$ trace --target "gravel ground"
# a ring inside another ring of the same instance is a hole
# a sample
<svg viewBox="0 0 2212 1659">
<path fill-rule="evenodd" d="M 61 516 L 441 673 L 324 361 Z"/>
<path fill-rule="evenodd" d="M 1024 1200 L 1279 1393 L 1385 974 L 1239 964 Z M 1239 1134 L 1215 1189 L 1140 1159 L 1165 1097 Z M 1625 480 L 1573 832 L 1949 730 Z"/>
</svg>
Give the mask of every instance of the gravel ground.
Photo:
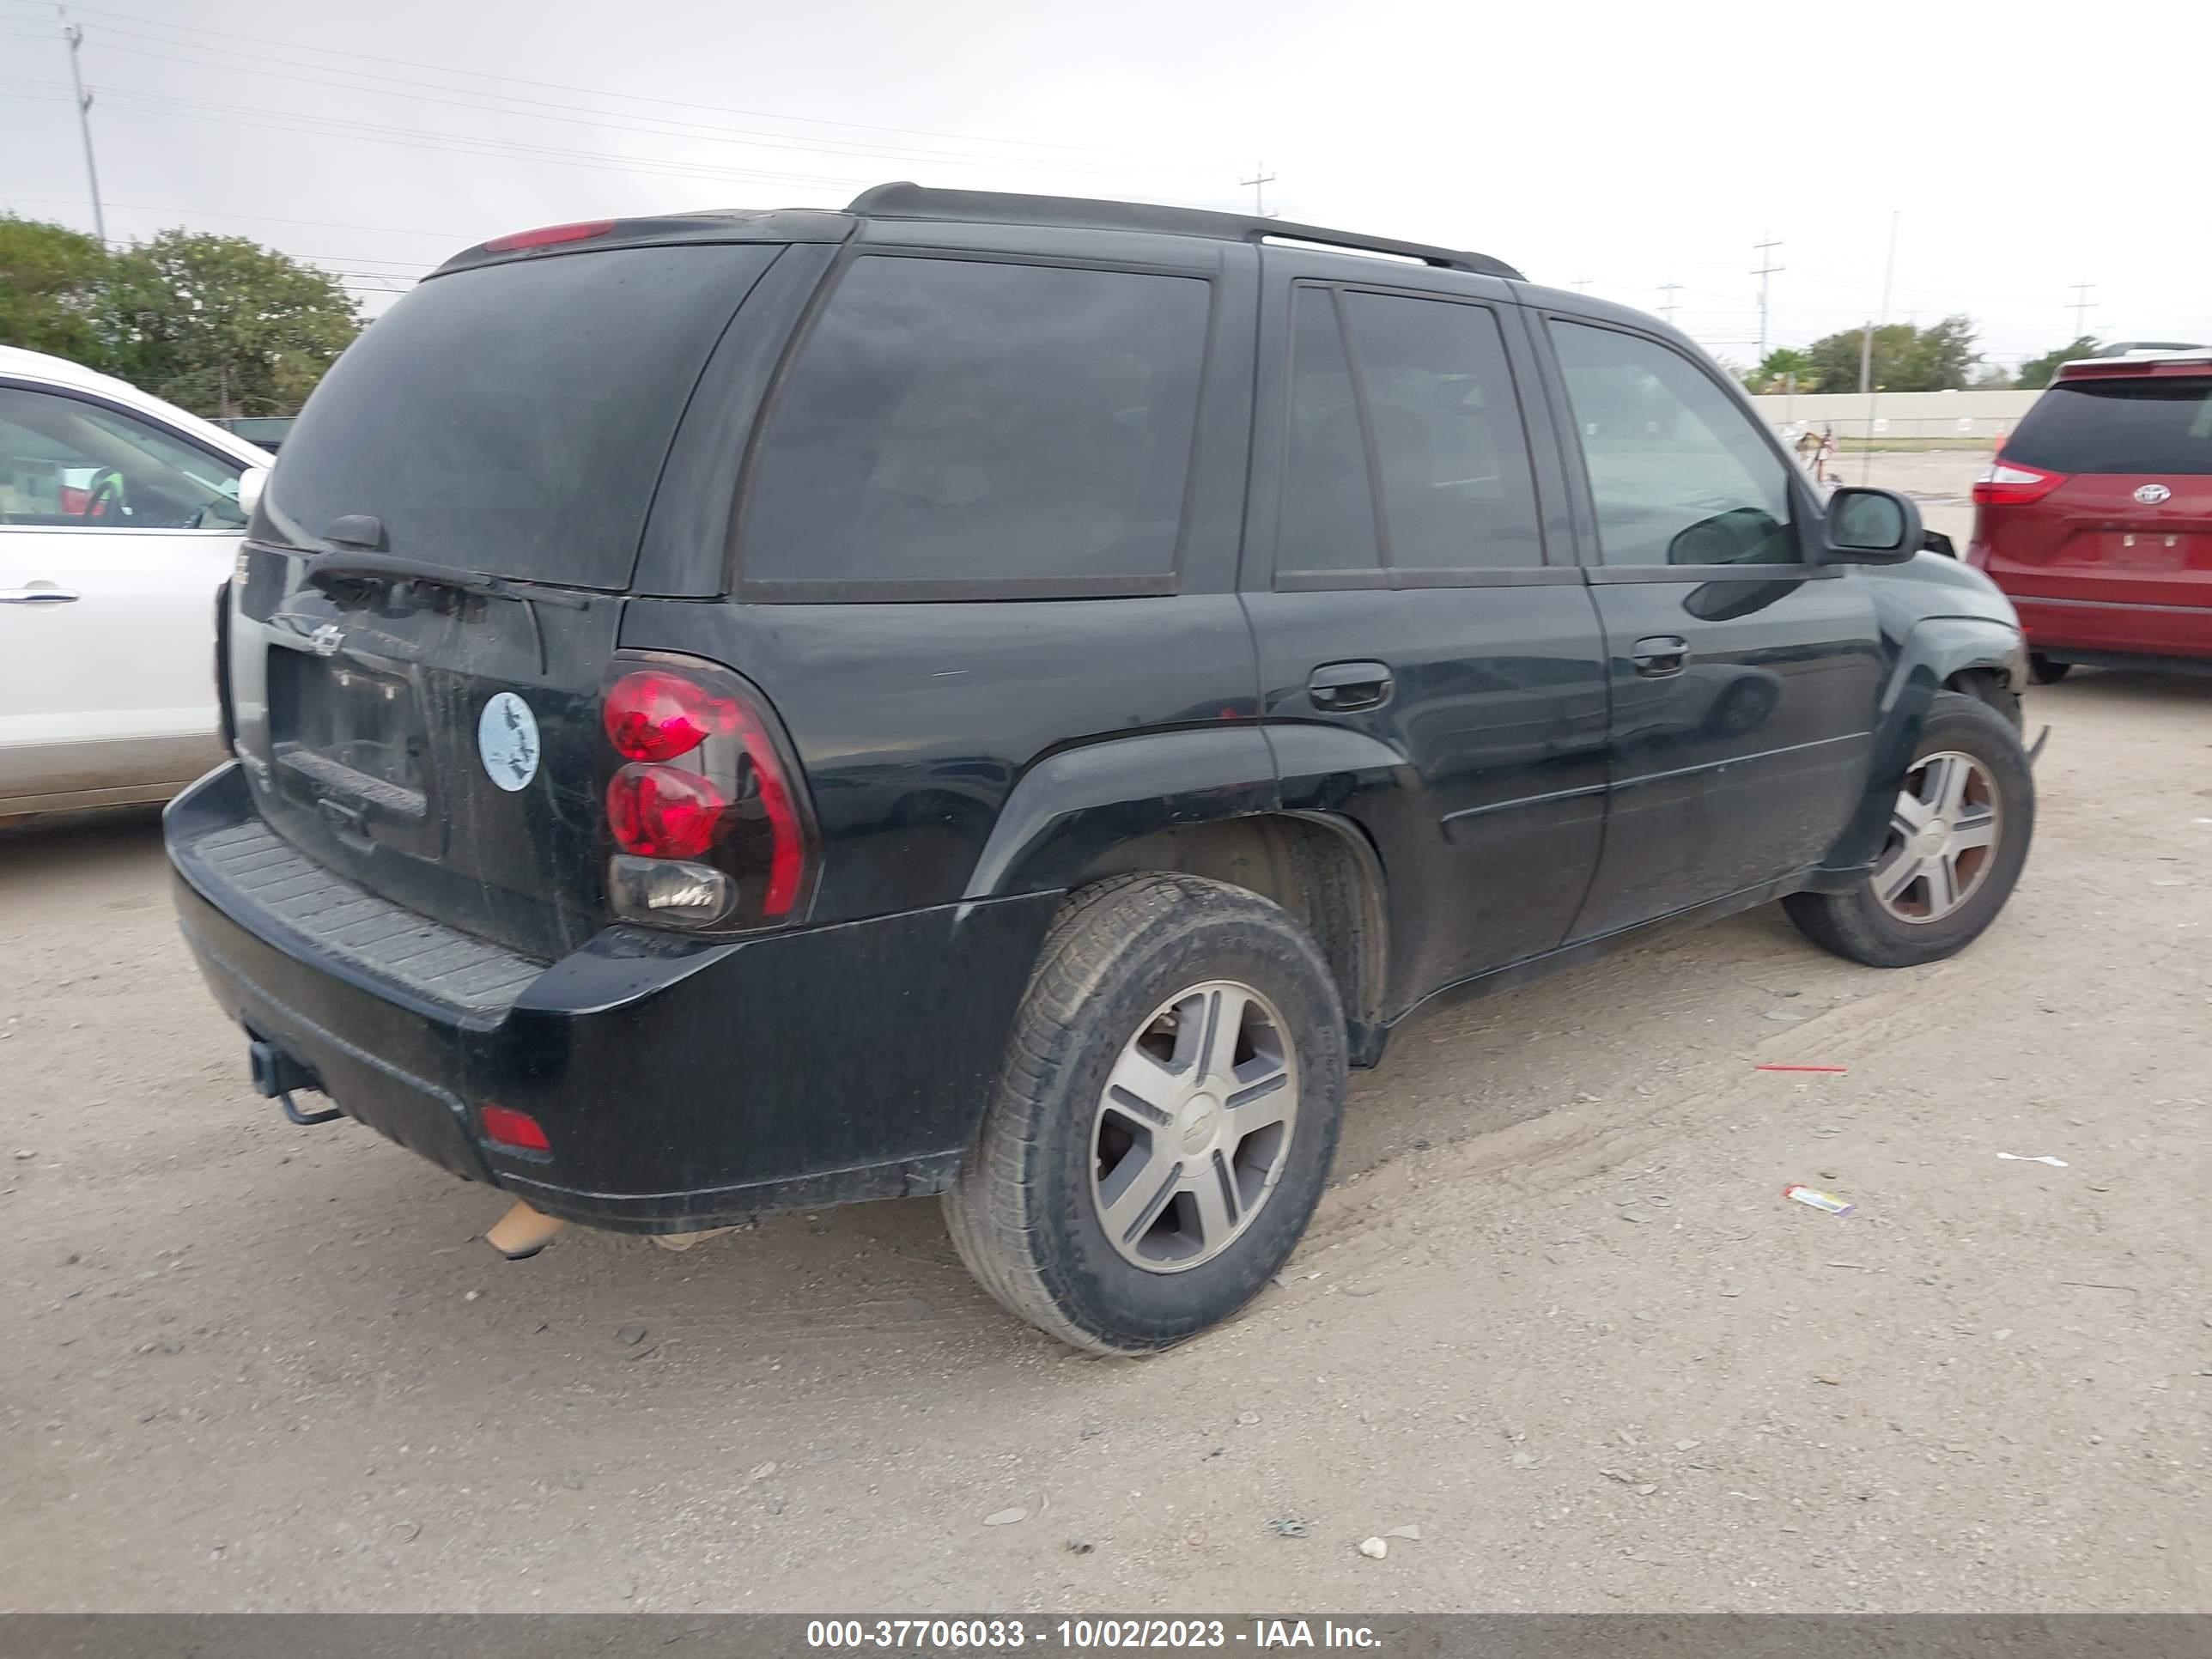
<svg viewBox="0 0 2212 1659">
<path fill-rule="evenodd" d="M 781 1218 L 680 1255 L 574 1230 L 533 1262 L 504 1264 L 475 1238 L 501 1206 L 351 1124 L 295 1130 L 245 1088 L 243 1049 L 194 978 L 169 916 L 155 826 L 142 818 L 0 842 L 0 1610 L 2212 1610 L 2206 1114 L 2212 1066 L 2212 682 L 2085 672 L 2031 697 L 2030 726 L 2051 725 L 2038 844 L 2014 903 L 1984 941 L 1950 963 L 1884 975 L 1817 953 L 1771 908 L 1416 1024 L 1356 1087 L 1334 1189 L 1283 1280 L 1231 1327 L 1145 1363 L 1079 1358 L 1000 1314 L 957 1267 L 931 1204 L 878 1205 Z M 1781 1200 L 1791 1181 L 1848 1195 L 1858 1212 L 1838 1218 Z M 1844 1065 L 1843 1075 L 1759 1073 L 1756 1062 Z M 1358 1542 L 1409 1525 L 1378 1561 Z"/>
</svg>

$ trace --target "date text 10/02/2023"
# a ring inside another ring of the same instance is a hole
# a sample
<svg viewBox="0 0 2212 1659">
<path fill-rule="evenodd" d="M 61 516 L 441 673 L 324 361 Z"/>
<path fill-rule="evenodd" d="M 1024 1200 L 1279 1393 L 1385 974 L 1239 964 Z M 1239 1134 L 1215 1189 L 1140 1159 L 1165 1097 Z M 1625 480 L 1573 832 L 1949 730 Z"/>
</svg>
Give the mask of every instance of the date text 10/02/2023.
<svg viewBox="0 0 2212 1659">
<path fill-rule="evenodd" d="M 807 1645 L 829 1649 L 903 1649 L 912 1651 L 1012 1652 L 1033 1646 L 1044 1650 L 1079 1651 L 1225 1648 L 1237 1645 L 1259 1649 L 1322 1648 L 1375 1650 L 1382 1644 L 1370 1626 L 1300 1619 L 1255 1619 L 1241 1629 L 1218 1619 L 1187 1620 L 1087 1618 L 1058 1620 L 1033 1626 L 1021 1619 L 940 1619 L 818 1620 L 807 1624 Z"/>
</svg>

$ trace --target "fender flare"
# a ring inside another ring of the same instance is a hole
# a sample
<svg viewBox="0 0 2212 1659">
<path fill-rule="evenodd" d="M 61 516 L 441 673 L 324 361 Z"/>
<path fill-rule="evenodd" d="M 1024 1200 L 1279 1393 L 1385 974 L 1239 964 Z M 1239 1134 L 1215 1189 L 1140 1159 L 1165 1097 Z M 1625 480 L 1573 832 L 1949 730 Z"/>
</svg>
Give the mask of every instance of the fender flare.
<svg viewBox="0 0 2212 1659">
<path fill-rule="evenodd" d="M 2027 683 L 2026 645 L 2018 628 L 1989 616 L 1944 615 L 1921 618 L 1905 636 L 1878 705 L 1868 786 L 1850 822 L 1820 865 L 1823 877 L 1854 879 L 1873 866 L 1886 837 L 1898 782 L 1917 744 L 1934 697 L 1954 675 L 1968 670 L 1996 672 L 2014 691 Z"/>
<path fill-rule="evenodd" d="M 1280 802 L 1272 750 L 1256 723 L 1112 738 L 1060 751 L 1032 765 L 1010 792 L 962 895 L 969 901 L 1066 887 L 1113 845 L 1164 829 L 1273 811 Z"/>
</svg>

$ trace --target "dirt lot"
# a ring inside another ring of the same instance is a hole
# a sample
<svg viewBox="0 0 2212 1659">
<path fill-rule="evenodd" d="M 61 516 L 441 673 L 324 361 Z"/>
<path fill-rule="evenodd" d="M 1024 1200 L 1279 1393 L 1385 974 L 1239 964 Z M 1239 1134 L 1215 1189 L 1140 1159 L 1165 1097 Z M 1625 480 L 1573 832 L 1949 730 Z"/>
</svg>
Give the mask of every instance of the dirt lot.
<svg viewBox="0 0 2212 1659">
<path fill-rule="evenodd" d="M 1416 1025 L 1356 1088 L 1335 1188 L 1290 1271 L 1232 1327 L 1142 1364 L 1078 1358 L 1005 1317 L 969 1284 L 926 1202 L 787 1217 L 677 1257 L 640 1242 L 571 1233 L 532 1263 L 503 1264 L 474 1239 L 501 1205 L 351 1125 L 296 1130 L 246 1090 L 242 1047 L 193 978 L 168 914 L 155 830 L 145 820 L 0 842 L 0 1609 L 1589 1609 L 2212 1610 L 2206 1116 L 2212 1060 L 2212 682 L 2083 673 L 2031 699 L 2031 725 L 2051 724 L 2039 843 L 2012 908 L 1979 946 L 1951 963 L 1885 975 L 1816 953 L 1771 909 Z M 1781 1200 L 1793 1180 L 1846 1194 L 1860 1209 L 1842 1219 Z M 1370 1560 L 1357 1542 L 1410 1523 L 1422 1534 Z M 1757 1061 L 1847 1065 L 1844 1076 L 1759 1073 Z"/>
</svg>

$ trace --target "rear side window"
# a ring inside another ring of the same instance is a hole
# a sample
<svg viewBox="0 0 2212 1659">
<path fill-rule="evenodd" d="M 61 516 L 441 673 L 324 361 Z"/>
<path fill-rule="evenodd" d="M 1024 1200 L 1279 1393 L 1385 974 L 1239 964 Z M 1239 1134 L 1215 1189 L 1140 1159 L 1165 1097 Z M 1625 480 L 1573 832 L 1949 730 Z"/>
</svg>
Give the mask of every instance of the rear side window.
<svg viewBox="0 0 2212 1659">
<path fill-rule="evenodd" d="M 1430 572 L 1536 566 L 1542 564 L 1531 464 L 1496 313 L 1484 307 L 1351 291 L 1342 297 L 1368 415 L 1391 565 L 1400 572 Z"/>
<path fill-rule="evenodd" d="M 2037 400 L 2003 447 L 2006 459 L 2040 469 L 2065 473 L 2212 475 L 2212 379 L 2118 379 L 2057 382 Z"/>
<path fill-rule="evenodd" d="M 703 366 L 731 318 L 778 249 L 755 245 L 618 249 L 544 258 L 458 271 L 426 281 L 374 323 L 324 378 L 290 434 L 264 499 L 270 526 L 290 545 L 313 549 L 336 518 L 362 514 L 381 520 L 390 552 L 428 562 L 562 585 L 611 589 L 627 586 L 664 459 Z"/>
<path fill-rule="evenodd" d="M 1308 579 L 1297 585 L 1373 586 L 1376 569 L 1389 568 L 1393 580 L 1474 570 L 1540 566 L 1542 562 L 1531 465 L 1508 361 L 1495 313 L 1478 305 L 1307 286 L 1294 290 L 1281 521 L 1277 541 L 1277 572 Z"/>
<path fill-rule="evenodd" d="M 1066 592 L 1164 591 L 1172 586 L 1206 344 L 1210 285 L 1192 277 L 966 260 L 872 256 L 854 261 L 831 296 L 778 398 L 754 459 L 740 558 L 747 585 L 862 584 L 878 588 L 1004 587 Z"/>
<path fill-rule="evenodd" d="M 1335 295 L 1329 289 L 1305 287 L 1295 289 L 1287 435 L 1276 565 L 1279 572 L 1339 576 L 1379 570 L 1381 560 L 1364 439 L 1346 349 L 1337 317 Z"/>
</svg>

